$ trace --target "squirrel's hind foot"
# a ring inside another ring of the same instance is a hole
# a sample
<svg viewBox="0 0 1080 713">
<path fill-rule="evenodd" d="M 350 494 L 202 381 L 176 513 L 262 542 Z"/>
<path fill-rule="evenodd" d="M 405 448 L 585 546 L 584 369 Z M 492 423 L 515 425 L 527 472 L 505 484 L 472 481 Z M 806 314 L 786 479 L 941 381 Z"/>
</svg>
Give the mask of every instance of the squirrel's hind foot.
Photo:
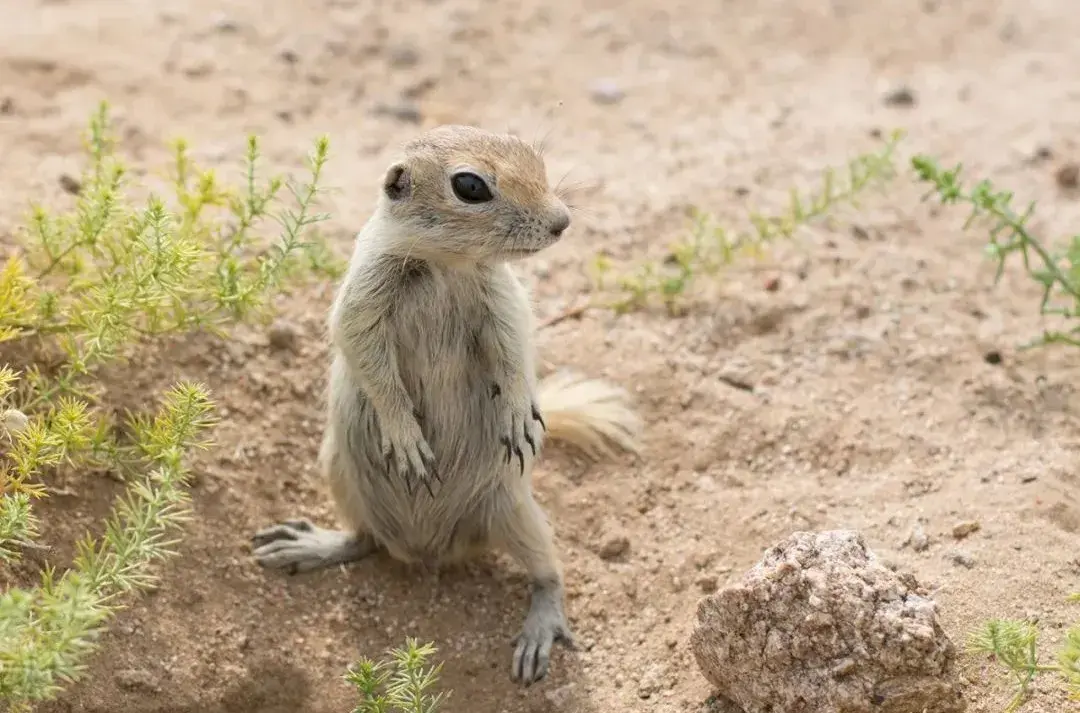
<svg viewBox="0 0 1080 713">
<path fill-rule="evenodd" d="M 565 615 L 561 600 L 552 588 L 540 586 L 534 589 L 529 611 L 521 631 L 514 639 L 515 649 L 512 662 L 511 679 L 527 687 L 545 678 L 548 672 L 552 648 L 555 643 L 560 643 L 570 650 L 576 650 L 576 644 Z"/>
<path fill-rule="evenodd" d="M 370 536 L 320 528 L 304 518 L 286 521 L 260 530 L 252 538 L 253 553 L 256 561 L 260 566 L 270 569 L 279 569 L 294 574 L 352 562 L 363 558 L 374 551 L 375 545 Z"/>
</svg>

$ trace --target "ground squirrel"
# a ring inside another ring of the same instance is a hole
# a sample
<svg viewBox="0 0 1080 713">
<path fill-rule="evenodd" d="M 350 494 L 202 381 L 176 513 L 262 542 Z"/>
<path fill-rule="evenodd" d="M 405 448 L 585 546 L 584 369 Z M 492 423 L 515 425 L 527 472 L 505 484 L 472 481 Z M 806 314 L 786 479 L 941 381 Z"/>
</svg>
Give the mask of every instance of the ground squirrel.
<svg viewBox="0 0 1080 713">
<path fill-rule="evenodd" d="M 299 518 L 266 528 L 253 536 L 254 556 L 261 565 L 296 572 L 359 560 L 381 547 L 396 559 L 433 565 L 455 561 L 489 546 L 503 548 L 524 566 L 532 583 L 530 607 L 512 657 L 512 678 L 527 685 L 546 676 L 553 643 L 573 644 L 565 613 L 562 570 L 547 517 L 532 495 L 531 470 L 545 437 L 568 441 L 597 454 L 611 443 L 636 452 L 639 420 L 622 399 L 623 391 L 604 381 L 556 375 L 537 382 L 530 296 L 506 263 L 538 252 L 557 242 L 570 224 L 570 211 L 548 184 L 542 154 L 520 139 L 465 126 L 444 126 L 428 131 L 405 145 L 402 157 L 385 172 L 376 210 L 357 236 L 350 265 L 330 312 L 329 325 L 333 356 L 328 382 L 328 419 L 319 459 L 347 531 L 326 530 Z"/>
</svg>

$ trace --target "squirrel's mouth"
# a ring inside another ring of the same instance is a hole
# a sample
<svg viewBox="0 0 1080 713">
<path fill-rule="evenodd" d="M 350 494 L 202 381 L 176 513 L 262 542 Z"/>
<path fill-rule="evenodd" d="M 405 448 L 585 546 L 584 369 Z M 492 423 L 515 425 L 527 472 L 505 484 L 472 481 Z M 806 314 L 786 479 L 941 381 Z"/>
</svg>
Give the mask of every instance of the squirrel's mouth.
<svg viewBox="0 0 1080 713">
<path fill-rule="evenodd" d="M 545 246 L 532 248 L 520 247 L 510 248 L 502 252 L 508 257 L 527 257 L 535 254 L 543 250 Z"/>
</svg>

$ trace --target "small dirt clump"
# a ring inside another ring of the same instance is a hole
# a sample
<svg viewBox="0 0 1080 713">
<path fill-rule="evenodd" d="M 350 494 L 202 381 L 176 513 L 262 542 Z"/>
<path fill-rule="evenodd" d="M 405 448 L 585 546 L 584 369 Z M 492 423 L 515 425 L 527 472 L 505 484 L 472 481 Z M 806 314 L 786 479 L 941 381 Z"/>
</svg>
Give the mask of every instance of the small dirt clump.
<svg viewBox="0 0 1080 713">
<path fill-rule="evenodd" d="M 890 571 L 867 547 L 861 535 L 853 531 L 799 532 L 766 551 L 764 558 L 747 573 L 741 582 L 700 600 L 691 647 L 700 669 L 719 694 L 748 713 L 960 713 L 966 709 L 955 674 L 955 648 L 936 620 L 936 604 L 921 593 L 915 577 Z"/>
</svg>

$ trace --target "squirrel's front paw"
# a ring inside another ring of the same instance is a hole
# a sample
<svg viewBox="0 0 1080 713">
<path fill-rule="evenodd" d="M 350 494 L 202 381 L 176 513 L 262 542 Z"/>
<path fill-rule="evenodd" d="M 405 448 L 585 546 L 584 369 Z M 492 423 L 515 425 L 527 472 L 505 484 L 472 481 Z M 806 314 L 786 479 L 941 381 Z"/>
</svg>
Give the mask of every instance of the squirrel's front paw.
<svg viewBox="0 0 1080 713">
<path fill-rule="evenodd" d="M 498 385 L 493 385 L 492 390 L 493 398 L 503 400 L 503 414 L 504 432 L 500 440 L 505 449 L 505 460 L 508 464 L 514 456 L 518 457 L 521 473 L 524 473 L 525 447 L 529 448 L 533 456 L 537 455 L 539 448 L 542 444 L 542 433 L 540 429 L 547 430 L 539 408 L 529 392 L 517 393 L 504 393 Z"/>
<path fill-rule="evenodd" d="M 382 427 L 382 452 L 386 462 L 387 471 L 405 479 L 407 489 L 412 495 L 414 478 L 432 494 L 431 479 L 439 480 L 439 475 L 435 466 L 435 459 L 418 423 L 413 418 L 402 423 L 398 423 L 389 428 Z"/>
</svg>

